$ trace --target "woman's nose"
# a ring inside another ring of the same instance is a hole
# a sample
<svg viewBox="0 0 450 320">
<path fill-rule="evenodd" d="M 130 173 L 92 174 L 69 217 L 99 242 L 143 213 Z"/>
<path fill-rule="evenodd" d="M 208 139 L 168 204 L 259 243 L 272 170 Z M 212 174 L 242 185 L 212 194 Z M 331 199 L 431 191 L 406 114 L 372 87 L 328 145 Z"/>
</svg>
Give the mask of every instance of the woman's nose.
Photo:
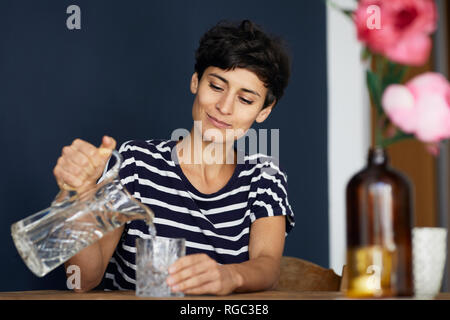
<svg viewBox="0 0 450 320">
<path fill-rule="evenodd" d="M 216 108 L 223 114 L 229 115 L 233 113 L 233 106 L 234 108 L 233 99 L 234 101 L 233 95 L 229 94 L 225 95 L 223 95 L 222 99 L 220 99 L 216 105 Z"/>
</svg>

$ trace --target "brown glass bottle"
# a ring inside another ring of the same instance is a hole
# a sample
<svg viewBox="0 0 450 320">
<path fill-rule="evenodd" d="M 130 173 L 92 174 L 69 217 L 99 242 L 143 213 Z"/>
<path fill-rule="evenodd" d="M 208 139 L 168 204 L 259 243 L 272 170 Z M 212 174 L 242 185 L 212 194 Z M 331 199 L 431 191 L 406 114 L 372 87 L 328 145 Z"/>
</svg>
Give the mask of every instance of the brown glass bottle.
<svg viewBox="0 0 450 320">
<path fill-rule="evenodd" d="M 346 191 L 347 223 L 347 257 L 348 283 L 345 294 L 350 297 L 366 297 L 413 296 L 412 258 L 411 233 L 413 216 L 412 191 L 411 184 L 407 178 L 388 165 L 388 156 L 385 150 L 381 148 L 374 148 L 369 150 L 367 166 L 350 179 Z"/>
</svg>

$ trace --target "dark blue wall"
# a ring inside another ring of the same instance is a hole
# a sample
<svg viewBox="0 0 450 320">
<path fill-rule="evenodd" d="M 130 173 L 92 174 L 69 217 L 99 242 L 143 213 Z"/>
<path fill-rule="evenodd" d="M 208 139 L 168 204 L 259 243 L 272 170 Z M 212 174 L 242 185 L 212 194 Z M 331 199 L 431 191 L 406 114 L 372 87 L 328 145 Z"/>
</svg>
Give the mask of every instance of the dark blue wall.
<svg viewBox="0 0 450 320">
<path fill-rule="evenodd" d="M 249 17 L 268 31 L 280 35 L 289 43 L 293 58 L 292 79 L 284 97 L 266 122 L 257 128 L 280 128 L 280 160 L 288 175 L 290 202 L 296 215 L 297 226 L 287 238 L 285 254 L 303 258 L 328 267 L 327 116 L 325 10 L 322 0 L 288 0 L 168 1 L 28 0 L 1 0 L 0 5 L 0 163 L 2 170 L 0 186 L 0 291 L 65 288 L 64 270 L 60 268 L 41 279 L 34 276 L 26 267 L 15 250 L 10 234 L 10 224 L 48 206 L 58 190 L 51 172 L 63 147 L 78 137 L 99 145 L 102 134 L 114 136 L 119 143 L 132 139 L 169 138 L 175 128 L 191 128 L 191 109 L 193 98 L 189 90 L 189 83 L 193 70 L 195 49 L 202 34 L 221 19 L 239 20 Z M 81 7 L 81 30 L 70 31 L 66 27 L 66 7 L 75 3 Z"/>
</svg>

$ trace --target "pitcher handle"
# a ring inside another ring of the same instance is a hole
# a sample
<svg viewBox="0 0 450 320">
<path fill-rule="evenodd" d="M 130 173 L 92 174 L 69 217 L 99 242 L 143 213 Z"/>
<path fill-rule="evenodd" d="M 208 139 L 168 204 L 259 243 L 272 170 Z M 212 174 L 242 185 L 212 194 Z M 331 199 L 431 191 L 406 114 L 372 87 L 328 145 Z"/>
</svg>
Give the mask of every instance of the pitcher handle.
<svg viewBox="0 0 450 320">
<path fill-rule="evenodd" d="M 118 151 L 114 150 L 113 149 L 111 157 L 113 156 L 116 158 L 116 162 L 112 168 L 104 174 L 104 176 L 102 180 L 101 181 L 112 179 L 113 179 L 117 176 L 118 176 L 121 166 L 123 162 L 123 158 L 121 154 Z M 111 158 L 108 160 L 107 166 Z"/>
<path fill-rule="evenodd" d="M 121 154 L 117 151 L 113 149 L 111 156 L 112 157 L 113 156 L 116 158 L 116 162 L 112 168 L 105 173 L 104 174 L 103 178 L 98 183 L 98 184 L 106 180 L 112 180 L 118 176 L 121 166 L 123 162 L 123 158 Z M 74 190 L 68 190 L 67 194 L 63 199 L 57 200 L 62 190 L 57 194 L 54 201 L 51 204 L 52 207 L 59 207 L 63 206 L 68 202 L 70 202 L 77 196 L 77 192 Z M 106 169 L 111 158 L 110 158 L 107 163 L 105 169 Z"/>
</svg>

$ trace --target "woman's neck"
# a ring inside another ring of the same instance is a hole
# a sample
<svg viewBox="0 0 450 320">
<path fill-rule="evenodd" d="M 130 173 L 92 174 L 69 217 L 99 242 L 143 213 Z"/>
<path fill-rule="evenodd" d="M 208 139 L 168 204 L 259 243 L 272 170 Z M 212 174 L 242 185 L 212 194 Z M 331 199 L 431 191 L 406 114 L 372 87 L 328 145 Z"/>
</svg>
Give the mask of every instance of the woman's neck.
<svg viewBox="0 0 450 320">
<path fill-rule="evenodd" d="M 177 150 L 178 160 L 181 166 L 190 170 L 194 170 L 200 175 L 213 178 L 218 176 L 223 169 L 235 168 L 237 157 L 234 147 L 234 143 L 217 142 L 209 141 L 203 141 L 202 135 L 193 128 L 189 134 L 176 144 Z"/>
</svg>

